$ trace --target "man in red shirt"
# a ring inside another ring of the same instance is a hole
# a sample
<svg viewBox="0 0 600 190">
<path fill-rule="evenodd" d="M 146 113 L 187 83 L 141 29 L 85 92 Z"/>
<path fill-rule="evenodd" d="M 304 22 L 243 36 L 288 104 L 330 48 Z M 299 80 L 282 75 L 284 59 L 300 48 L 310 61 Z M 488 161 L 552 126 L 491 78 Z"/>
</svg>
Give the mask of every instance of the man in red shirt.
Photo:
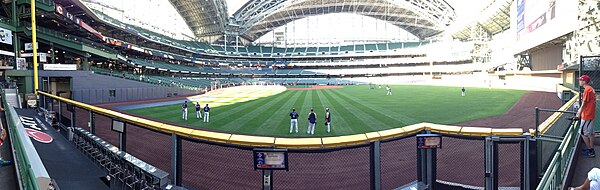
<svg viewBox="0 0 600 190">
<path fill-rule="evenodd" d="M 582 97 L 581 105 L 575 117 L 581 118 L 580 124 L 581 128 L 581 135 L 583 139 L 586 146 L 586 149 L 583 150 L 583 156 L 588 157 L 595 157 L 594 142 L 594 122 L 596 110 L 596 102 L 595 92 L 593 88 L 589 85 L 590 81 L 590 77 L 586 75 L 582 75 L 579 79 L 579 85 L 585 87 Z"/>
</svg>

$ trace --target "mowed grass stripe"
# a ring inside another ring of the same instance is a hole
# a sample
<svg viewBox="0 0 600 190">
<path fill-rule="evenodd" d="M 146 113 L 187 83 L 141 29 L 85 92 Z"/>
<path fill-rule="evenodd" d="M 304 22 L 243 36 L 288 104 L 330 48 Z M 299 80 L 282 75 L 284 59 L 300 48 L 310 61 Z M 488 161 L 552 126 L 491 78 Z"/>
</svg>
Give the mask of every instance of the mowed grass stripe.
<svg viewBox="0 0 600 190">
<path fill-rule="evenodd" d="M 249 134 L 271 136 L 302 137 L 336 136 L 363 133 L 400 127 L 422 121 L 443 124 L 450 124 L 499 115 L 506 112 L 526 91 L 479 88 L 467 88 L 467 97 L 460 96 L 460 87 L 452 87 L 400 85 L 392 87 L 394 95 L 390 96 L 385 96 L 385 88 L 370 89 L 366 86 L 346 86 L 340 89 L 332 89 L 301 91 L 287 91 L 267 97 L 266 90 L 246 89 L 224 89 L 231 90 L 210 97 L 197 99 L 203 104 L 208 103 L 212 106 L 210 123 L 202 123 L 202 119 L 195 119 L 194 107 L 189 104 L 189 120 L 185 121 L 181 119 L 181 103 L 126 111 L 129 112 L 183 125 L 195 128 L 203 128 L 231 133 Z M 289 134 L 289 113 L 294 106 L 300 116 L 298 120 L 299 134 Z M 314 108 L 318 118 L 315 135 L 307 135 L 306 131 L 308 123 L 307 119 L 310 108 Z M 325 107 L 330 107 L 332 114 L 332 132 L 327 134 L 324 124 Z M 234 104 L 219 106 L 218 101 Z M 261 97 L 253 100 L 248 100 L 248 97 Z"/>
<path fill-rule="evenodd" d="M 412 100 L 409 98 L 412 98 L 411 94 L 405 93 L 401 94 L 397 93 L 390 96 L 385 95 L 385 91 L 378 92 L 376 89 L 364 89 L 356 93 L 345 93 L 343 90 L 345 89 L 334 89 L 334 91 L 338 93 L 347 97 L 356 102 L 364 102 L 361 105 L 365 104 L 380 114 L 385 115 L 406 124 L 412 124 L 420 122 L 416 119 L 407 115 L 400 113 L 403 111 L 399 109 L 416 109 L 413 106 L 409 106 L 413 104 L 407 104 L 409 105 L 404 107 L 396 106 L 392 106 L 390 110 L 390 105 L 394 105 L 394 103 L 401 101 Z M 378 98 L 374 99 L 367 99 L 366 103 L 358 97 L 366 97 L 374 95 L 372 94 L 377 94 Z M 409 86 L 393 86 L 394 88 L 399 87 L 406 88 Z"/>
<path fill-rule="evenodd" d="M 367 106 L 359 101 L 343 94 L 335 91 L 332 91 L 334 94 L 350 102 L 354 105 L 358 107 L 362 110 L 365 111 L 370 115 L 385 123 L 391 124 L 394 126 L 404 126 L 411 123 L 416 123 L 416 120 L 412 119 L 410 119 L 414 121 L 413 122 L 409 122 L 401 119 L 397 119 L 396 117 L 400 117 L 407 118 L 407 117 L 401 114 L 396 112 L 386 111 L 380 111 L 384 108 L 373 109 L 372 105 Z M 390 101 L 388 100 L 392 98 L 392 96 L 387 96 L 388 99 L 383 101 Z"/>
<path fill-rule="evenodd" d="M 384 115 L 376 113 L 372 109 L 368 107 L 363 103 L 353 101 L 337 93 L 332 93 L 332 95 L 337 96 L 339 101 L 347 105 L 351 105 L 353 106 L 355 110 L 360 110 L 359 114 L 360 113 L 364 113 L 365 115 L 366 113 L 365 118 L 370 118 L 371 125 L 372 124 L 382 126 L 387 126 L 391 128 L 392 128 L 404 126 L 407 124 L 394 120 L 394 118 L 388 117 Z"/>
<path fill-rule="evenodd" d="M 321 99 L 324 104 L 330 108 L 331 116 L 332 116 L 331 129 L 331 135 L 334 136 L 340 134 L 350 134 L 355 133 L 355 132 L 346 121 L 346 119 L 342 117 L 344 115 L 337 110 L 338 106 L 334 106 L 329 100 L 328 98 L 323 95 L 324 91 L 326 93 L 331 93 L 331 90 L 318 90 L 316 92 L 319 98 L 320 99 Z M 340 109 L 343 106 L 339 106 Z"/>
<path fill-rule="evenodd" d="M 281 121 L 278 125 L 279 126 L 287 126 L 285 131 L 281 130 L 283 132 L 288 132 L 289 134 L 289 127 L 291 124 L 291 118 L 289 117 L 289 113 L 290 113 L 292 108 L 296 108 L 296 112 L 298 112 L 299 116 L 298 120 L 297 118 L 298 124 L 298 133 L 301 134 L 305 134 L 301 132 L 305 132 L 302 127 L 303 126 L 301 123 L 302 120 L 301 113 L 297 111 L 301 108 L 302 105 L 301 102 L 304 102 L 307 91 L 296 91 L 294 92 L 300 95 L 294 100 L 290 100 L 290 102 L 294 102 L 292 106 L 290 106 L 288 112 L 281 114 L 285 114 L 285 117 L 282 118 L 287 118 L 287 120 L 285 119 Z M 294 129 L 293 133 L 295 133 L 295 127 Z M 279 129 L 278 132 L 280 131 Z"/>
<path fill-rule="evenodd" d="M 253 107 L 245 109 L 246 111 L 244 115 L 240 115 L 237 119 L 231 118 L 221 125 L 223 129 L 231 130 L 236 131 L 242 127 L 248 126 L 244 128 L 256 127 L 258 123 L 257 124 L 257 119 L 265 114 L 268 116 L 272 116 L 272 112 L 270 112 L 270 108 L 275 106 L 280 105 L 289 98 L 293 94 L 289 93 L 285 93 L 281 95 L 273 97 L 266 98 L 264 99 L 271 100 L 257 107 Z M 262 120 L 266 120 L 270 117 L 262 117 L 261 121 Z"/>
<path fill-rule="evenodd" d="M 358 109 L 354 106 L 345 101 L 331 93 L 325 93 L 325 96 L 330 98 L 334 104 L 337 104 L 336 109 L 342 108 L 343 112 L 341 113 L 349 114 L 346 116 L 353 116 L 347 119 L 352 121 L 353 125 L 352 125 L 356 132 L 371 131 L 376 131 L 377 128 L 371 125 L 384 125 L 380 122 L 366 113 Z"/>
<path fill-rule="evenodd" d="M 290 119 L 288 115 L 294 105 L 296 105 L 296 100 L 297 102 L 299 98 L 302 93 L 299 91 L 291 91 L 286 93 L 292 93 L 294 95 L 290 98 L 282 105 L 277 109 L 273 112 L 269 114 L 276 116 L 269 119 L 268 119 L 258 126 L 256 128 L 253 132 L 264 131 L 267 129 L 275 128 L 270 131 L 277 131 L 278 134 L 282 131 L 287 131 L 289 134 L 289 123 Z M 284 121 L 287 120 L 288 122 L 287 129 L 285 126 L 287 125 L 282 125 L 283 120 Z"/>
</svg>

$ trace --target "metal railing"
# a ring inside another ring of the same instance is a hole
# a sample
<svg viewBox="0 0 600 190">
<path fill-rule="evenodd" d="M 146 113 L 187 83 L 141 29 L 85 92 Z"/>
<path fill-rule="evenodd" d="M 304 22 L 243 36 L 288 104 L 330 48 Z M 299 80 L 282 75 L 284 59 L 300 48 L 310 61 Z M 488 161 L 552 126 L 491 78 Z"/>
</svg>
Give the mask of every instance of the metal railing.
<svg viewBox="0 0 600 190">
<path fill-rule="evenodd" d="M 541 142 L 538 142 L 539 147 L 537 152 L 538 156 L 539 171 L 543 171 L 542 179 L 538 185 L 537 190 L 549 190 L 560 189 L 564 185 L 563 180 L 568 172 L 565 170 L 569 167 L 568 163 L 570 163 L 573 158 L 576 143 L 578 138 L 579 122 L 575 122 L 567 120 L 567 116 L 571 116 L 575 112 L 568 111 L 577 100 L 578 96 L 578 92 L 572 91 L 575 95 L 558 110 L 552 110 L 536 109 L 536 128 L 535 133 Z M 548 111 L 555 112 L 547 119 L 541 123 L 537 120 L 540 111 Z M 552 144 L 551 146 L 545 145 L 546 149 L 542 148 L 541 145 L 545 142 L 543 138 L 545 137 L 554 138 L 556 142 L 552 142 L 548 141 L 549 144 L 556 143 L 560 140 L 560 144 L 554 149 Z M 543 163 L 547 163 L 543 157 L 545 153 L 544 150 L 551 150 L 555 153 L 549 155 L 552 157 L 547 166 Z M 564 126 L 567 126 L 566 131 L 565 130 Z M 553 147 L 549 149 L 548 147 Z"/>
<path fill-rule="evenodd" d="M 554 155 L 552 159 L 548 168 L 544 174 L 536 190 L 549 190 L 560 189 L 563 184 L 563 180 L 565 175 L 568 164 L 573 157 L 575 148 L 575 142 L 577 141 L 578 135 L 577 131 L 579 130 L 579 122 L 573 122 L 569 129 L 564 139 L 561 143 L 557 151 Z"/>
<path fill-rule="evenodd" d="M 9 133 L 14 150 L 14 155 L 15 163 L 21 184 L 18 184 L 24 189 L 32 190 L 43 189 L 48 189 L 50 182 L 50 178 L 28 135 L 27 135 L 23 126 L 14 108 L 6 102 L 4 97 L 2 101 L 4 107 L 8 126 Z M 6 97 L 4 91 L 1 96 Z"/>
</svg>

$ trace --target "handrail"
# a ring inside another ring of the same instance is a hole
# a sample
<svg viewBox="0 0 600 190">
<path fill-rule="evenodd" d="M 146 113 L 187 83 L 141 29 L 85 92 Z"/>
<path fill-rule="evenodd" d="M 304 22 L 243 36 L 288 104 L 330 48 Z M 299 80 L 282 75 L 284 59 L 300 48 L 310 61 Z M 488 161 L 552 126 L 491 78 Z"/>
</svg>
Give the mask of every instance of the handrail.
<svg viewBox="0 0 600 190">
<path fill-rule="evenodd" d="M 357 134 L 337 137 L 335 140 L 330 137 L 314 138 L 292 138 L 270 137 L 232 134 L 228 133 L 207 131 L 199 129 L 193 129 L 167 124 L 138 117 L 103 108 L 98 107 L 53 95 L 42 91 L 38 91 L 39 94 L 88 110 L 149 129 L 158 131 L 163 133 L 174 134 L 194 139 L 244 146 L 290 148 L 315 149 L 333 147 L 341 147 L 359 144 L 366 144 L 373 141 L 384 140 L 414 134 L 424 130 L 431 130 L 437 133 L 472 137 L 483 137 L 492 135 L 507 136 L 523 136 L 524 130 L 520 128 L 497 129 L 476 127 L 466 127 L 442 125 L 427 123 L 420 123 L 393 129 L 378 131 L 362 134 Z M 361 143 L 357 143 L 356 139 L 357 135 L 365 136 Z M 259 142 L 255 139 L 261 139 Z M 310 141 L 307 139 L 315 139 Z"/>
<path fill-rule="evenodd" d="M 536 190 L 543 190 L 558 189 L 562 184 L 562 180 L 564 176 L 565 171 L 567 167 L 567 161 L 573 157 L 574 151 L 574 145 L 577 140 L 577 130 L 578 132 L 580 127 L 578 122 L 573 122 L 566 134 L 567 134 L 559 146 L 559 147 L 550 163 L 549 167 L 544 174 Z"/>
<path fill-rule="evenodd" d="M 17 171 L 20 176 L 23 184 L 19 184 L 25 189 L 48 189 L 50 182 L 50 177 L 46 170 L 29 137 L 25 131 L 25 129 L 20 120 L 14 108 L 6 102 L 5 98 L 3 98 L 3 103 L 5 110 L 6 117 L 11 139 L 13 144 L 17 162 L 14 163 L 18 165 L 19 171 Z M 5 97 L 5 93 L 3 91 L 3 97 Z"/>
<path fill-rule="evenodd" d="M 572 122 L 567 131 L 561 143 L 555 153 L 548 167 L 538 185 L 537 190 L 548 190 L 559 189 L 564 185 L 562 181 L 566 172 L 567 163 L 574 156 L 574 146 L 578 138 L 577 137 L 580 126 L 579 126 L 578 122 Z M 549 130 L 562 115 L 569 108 L 577 101 L 579 93 L 570 89 L 560 86 L 556 86 L 562 90 L 569 90 L 576 95 L 560 108 L 560 112 L 556 112 L 540 125 L 540 134 L 543 134 Z"/>
</svg>

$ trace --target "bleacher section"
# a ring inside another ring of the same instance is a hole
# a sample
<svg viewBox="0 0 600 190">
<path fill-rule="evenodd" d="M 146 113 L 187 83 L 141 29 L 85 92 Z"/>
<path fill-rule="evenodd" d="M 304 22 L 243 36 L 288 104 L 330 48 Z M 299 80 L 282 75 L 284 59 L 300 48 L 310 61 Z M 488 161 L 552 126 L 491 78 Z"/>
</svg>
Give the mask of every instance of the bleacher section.
<svg viewBox="0 0 600 190">
<path fill-rule="evenodd" d="M 166 44 L 180 49 L 198 54 L 209 55 L 213 55 L 233 57 L 278 57 L 301 56 L 321 56 L 373 52 L 392 52 L 406 48 L 414 48 L 429 44 L 429 41 L 413 42 L 391 42 L 372 44 L 361 44 L 340 46 L 324 47 L 291 47 L 285 48 L 262 46 L 256 46 L 250 45 L 246 47 L 224 46 L 223 44 L 215 45 L 211 45 L 205 42 L 192 41 L 188 40 L 179 40 L 136 26 L 124 23 L 107 15 L 102 12 L 91 8 L 92 12 L 100 19 L 116 27 L 158 43 Z"/>
</svg>

